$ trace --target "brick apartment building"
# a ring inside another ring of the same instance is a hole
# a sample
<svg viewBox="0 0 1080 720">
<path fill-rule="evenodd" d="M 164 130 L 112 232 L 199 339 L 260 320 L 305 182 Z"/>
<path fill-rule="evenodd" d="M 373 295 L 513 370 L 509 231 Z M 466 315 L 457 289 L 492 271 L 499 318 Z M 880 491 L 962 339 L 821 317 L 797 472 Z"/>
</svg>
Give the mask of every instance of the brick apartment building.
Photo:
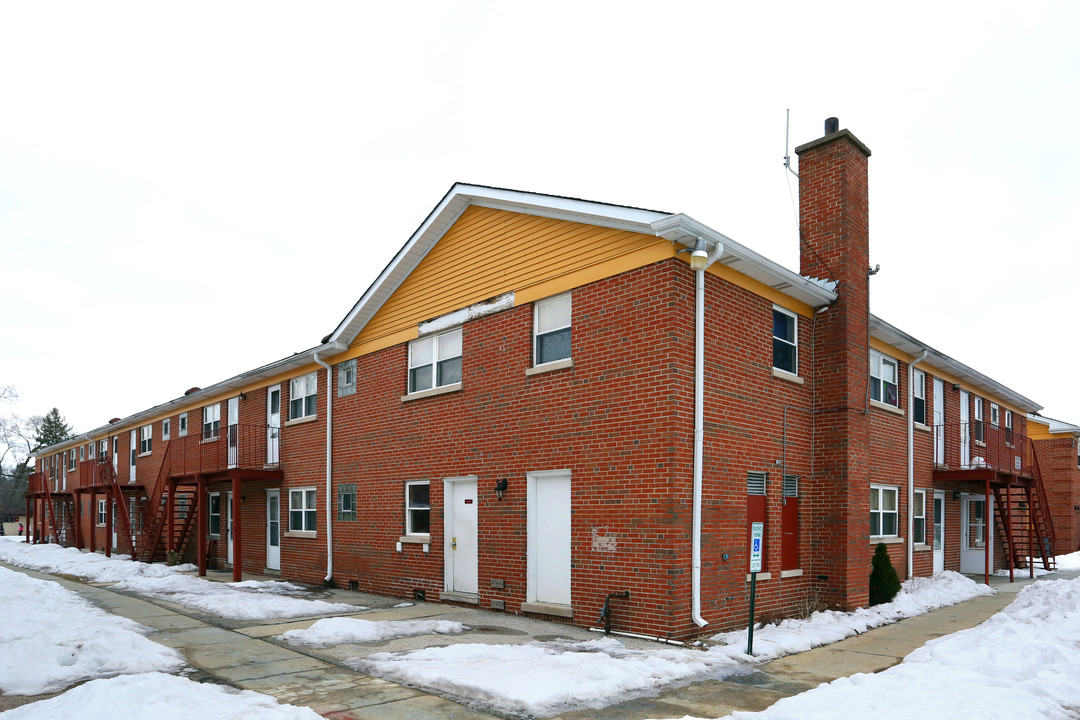
<svg viewBox="0 0 1080 720">
<path fill-rule="evenodd" d="M 765 523 L 763 570 L 756 579 L 759 612 L 790 615 L 818 602 L 846 608 L 866 604 L 871 553 L 884 541 L 902 577 L 949 569 L 980 574 L 1023 561 L 1049 537 L 1047 502 L 1060 502 L 1042 487 L 1050 452 L 1028 438 L 1029 420 L 1040 406 L 869 313 L 868 150 L 850 131 L 834 129 L 799 149 L 801 272 L 787 270 L 688 216 L 459 183 L 443 198 L 332 333 L 311 349 L 96 429 L 41 452 L 28 501 L 38 536 L 89 549 L 132 551 L 141 559 L 184 557 L 243 570 L 397 596 L 463 604 L 594 625 L 609 595 L 614 630 L 678 638 L 739 625 L 748 617 L 749 525 Z M 1071 501 L 1077 503 L 1076 442 L 1072 443 Z"/>
</svg>

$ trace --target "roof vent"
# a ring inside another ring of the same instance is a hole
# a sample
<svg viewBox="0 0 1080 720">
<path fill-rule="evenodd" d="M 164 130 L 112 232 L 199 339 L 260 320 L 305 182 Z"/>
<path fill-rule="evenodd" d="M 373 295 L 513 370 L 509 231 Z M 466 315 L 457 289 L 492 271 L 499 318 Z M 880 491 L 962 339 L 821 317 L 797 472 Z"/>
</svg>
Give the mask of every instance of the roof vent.
<svg viewBox="0 0 1080 720">
<path fill-rule="evenodd" d="M 201 388 L 197 387 L 193 387 L 188 389 L 188 390 L 184 392 L 184 395 L 187 396 L 197 392 L 201 390 Z"/>
<path fill-rule="evenodd" d="M 839 120 L 835 117 L 830 117 L 825 120 L 825 124 L 824 131 L 826 136 L 839 132 Z"/>
</svg>

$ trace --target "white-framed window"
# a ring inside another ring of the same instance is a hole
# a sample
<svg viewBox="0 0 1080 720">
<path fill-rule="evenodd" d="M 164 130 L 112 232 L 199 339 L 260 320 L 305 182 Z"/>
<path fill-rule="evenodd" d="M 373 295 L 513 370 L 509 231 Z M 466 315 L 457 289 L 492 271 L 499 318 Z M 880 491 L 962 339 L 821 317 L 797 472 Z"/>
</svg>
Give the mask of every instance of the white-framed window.
<svg viewBox="0 0 1080 720">
<path fill-rule="evenodd" d="M 140 426 L 139 454 L 146 454 L 151 452 L 152 448 L 152 425 Z M 105 456 L 107 452 L 107 447 L 104 445 L 101 451 L 101 455 Z M 103 441 L 104 443 L 108 441 Z"/>
<path fill-rule="evenodd" d="M 985 443 L 984 415 L 983 412 L 983 398 L 975 396 L 974 399 L 974 440 L 978 443 Z"/>
<path fill-rule="evenodd" d="M 572 298 L 570 292 L 534 303 L 534 365 L 541 365 L 571 358 Z"/>
<path fill-rule="evenodd" d="M 220 428 L 220 403 L 216 403 L 202 408 L 202 436 L 204 440 L 217 439 Z"/>
<path fill-rule="evenodd" d="M 316 510 L 316 489 L 312 488 L 289 490 L 289 530 L 297 532 L 315 532 L 317 519 Z"/>
<path fill-rule="evenodd" d="M 990 405 L 990 421 L 992 426 L 998 427 L 1000 423 L 1000 410 L 998 404 L 991 402 Z"/>
<path fill-rule="evenodd" d="M 410 342 L 409 349 L 408 393 L 413 393 L 437 387 L 441 387 L 461 382 L 462 376 L 462 328 L 456 329 L 436 335 L 432 335 Z"/>
<path fill-rule="evenodd" d="M 1014 441 L 1013 430 L 1013 414 L 1011 410 L 1005 410 L 1004 415 L 1005 437 L 1005 444 L 1012 445 Z"/>
<path fill-rule="evenodd" d="M 208 513 L 208 533 L 213 536 L 219 536 L 221 529 L 221 494 L 216 492 L 209 494 Z"/>
<path fill-rule="evenodd" d="M 68 453 L 68 470 L 73 473 L 76 469 L 76 453 L 73 447 Z"/>
<path fill-rule="evenodd" d="M 871 399 L 895 407 L 899 407 L 898 364 L 896 360 L 875 350 L 870 350 L 870 367 Z"/>
<path fill-rule="evenodd" d="M 914 369 L 913 386 L 913 401 L 912 410 L 913 420 L 918 423 L 926 425 L 925 380 L 925 374 L 922 370 Z"/>
<path fill-rule="evenodd" d="M 870 489 L 871 494 L 870 513 L 871 536 L 878 537 L 895 537 L 898 533 L 898 512 L 897 503 L 898 489 L 893 486 L 884 486 L 872 485 Z"/>
<path fill-rule="evenodd" d="M 79 461 L 84 461 L 85 459 L 85 446 L 80 446 L 79 449 Z"/>
<path fill-rule="evenodd" d="M 107 457 L 108 453 L 108 439 L 104 439 L 100 441 L 99 453 L 99 457 L 103 458 Z"/>
<path fill-rule="evenodd" d="M 97 515 L 97 525 L 102 526 L 106 525 L 107 515 L 107 500 L 98 500 Z"/>
<path fill-rule="evenodd" d="M 343 483 L 338 486 L 338 520 L 345 521 L 354 521 L 357 519 L 356 514 L 356 483 Z"/>
<path fill-rule="evenodd" d="M 185 437 L 188 433 L 188 412 L 179 413 L 178 420 L 178 437 Z"/>
<path fill-rule="evenodd" d="M 912 510 L 913 520 L 913 542 L 916 544 L 926 544 L 926 496 L 924 490 L 915 490 Z"/>
<path fill-rule="evenodd" d="M 798 320 L 797 315 L 777 306 L 773 306 L 773 368 L 793 374 L 798 375 Z"/>
<path fill-rule="evenodd" d="M 171 439 L 171 418 L 166 418 L 162 420 L 162 441 Z"/>
<path fill-rule="evenodd" d="M 430 531 L 430 485 L 428 481 L 405 482 L 405 497 L 406 535 L 428 535 Z"/>
<path fill-rule="evenodd" d="M 95 459 L 95 447 L 96 443 L 91 442 L 87 444 L 87 451 L 88 459 Z"/>
<path fill-rule="evenodd" d="M 356 359 L 350 359 L 338 364 L 338 397 L 343 397 L 349 395 L 355 394 L 357 381 L 356 370 Z"/>
<path fill-rule="evenodd" d="M 289 418 L 294 419 L 315 416 L 317 407 L 317 372 L 312 372 L 290 380 L 290 391 Z"/>
</svg>

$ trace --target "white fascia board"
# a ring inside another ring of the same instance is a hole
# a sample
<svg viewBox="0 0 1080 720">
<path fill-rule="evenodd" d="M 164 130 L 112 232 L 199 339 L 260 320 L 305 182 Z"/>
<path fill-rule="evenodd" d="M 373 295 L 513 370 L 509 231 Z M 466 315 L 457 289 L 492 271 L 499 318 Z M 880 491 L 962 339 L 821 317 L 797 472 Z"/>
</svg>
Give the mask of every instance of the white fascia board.
<svg viewBox="0 0 1080 720">
<path fill-rule="evenodd" d="M 652 234 L 649 223 L 668 215 L 660 212 L 541 194 L 456 183 L 436 206 L 329 337 L 333 340 L 350 344 L 373 316 L 468 207 L 473 205 L 648 234 Z"/>
<path fill-rule="evenodd" d="M 990 394 L 1012 403 L 1026 412 L 1037 412 L 1042 406 L 983 374 L 924 343 L 875 316 L 870 315 L 871 336 L 909 355 L 917 356 L 925 349 L 928 353 L 925 362 L 948 371 L 957 377 Z"/>
<path fill-rule="evenodd" d="M 837 294 L 810 279 L 803 277 L 755 252 L 726 236 L 684 214 L 666 216 L 651 224 L 656 235 L 691 248 L 699 237 L 723 246 L 723 253 L 719 259 L 721 263 L 770 287 L 816 308 L 830 304 L 838 298 Z"/>
<path fill-rule="evenodd" d="M 348 349 L 345 344 L 334 342 L 328 342 L 236 376 L 199 390 L 120 419 L 116 422 L 108 424 L 39 451 L 46 454 L 73 445 L 77 446 L 83 438 L 87 440 L 94 436 L 115 434 L 116 429 L 131 430 L 131 426 L 172 409 L 196 404 L 200 401 L 231 390 L 238 390 L 244 386 L 289 370 L 305 366 L 313 362 L 312 355 L 316 353 L 338 353 Z"/>
</svg>

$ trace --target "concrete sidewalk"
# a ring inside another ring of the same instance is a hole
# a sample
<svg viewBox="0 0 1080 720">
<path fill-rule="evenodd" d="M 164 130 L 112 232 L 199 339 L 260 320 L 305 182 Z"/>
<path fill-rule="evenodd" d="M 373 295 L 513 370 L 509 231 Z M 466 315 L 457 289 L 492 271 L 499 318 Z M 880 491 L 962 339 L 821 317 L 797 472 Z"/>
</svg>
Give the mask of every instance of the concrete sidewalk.
<svg viewBox="0 0 1080 720">
<path fill-rule="evenodd" d="M 375 653 L 466 642 L 500 644 L 559 639 L 577 640 L 596 639 L 598 635 L 576 627 L 468 608 L 422 603 L 397 608 L 398 600 L 342 590 L 317 590 L 319 599 L 357 605 L 357 612 L 349 616 L 375 620 L 437 619 L 461 622 L 473 630 L 457 636 L 433 635 L 319 649 L 295 648 L 273 638 L 289 629 L 309 627 L 317 618 L 298 620 L 241 621 L 224 619 L 164 601 L 114 591 L 106 584 L 85 583 L 6 565 L 34 577 L 56 581 L 106 610 L 157 629 L 149 638 L 180 650 L 195 669 L 189 678 L 267 693 L 283 702 L 307 706 L 326 717 L 389 720 L 425 718 L 459 720 L 501 717 L 431 694 L 355 672 L 344 666 L 343 660 Z M 704 681 L 666 691 L 655 697 L 627 701 L 602 710 L 581 710 L 559 716 L 567 720 L 705 717 L 719 717 L 737 710 L 762 710 L 782 698 L 858 672 L 878 672 L 900 662 L 911 651 L 934 638 L 977 625 L 1010 603 L 1027 579 L 1013 584 L 994 578 L 998 593 L 879 628 L 837 643 L 763 664 L 751 673 L 721 681 Z M 654 642 L 619 637 L 628 647 L 657 648 Z M 1077 576 L 1075 572 L 1055 574 L 1055 578 Z"/>
</svg>

